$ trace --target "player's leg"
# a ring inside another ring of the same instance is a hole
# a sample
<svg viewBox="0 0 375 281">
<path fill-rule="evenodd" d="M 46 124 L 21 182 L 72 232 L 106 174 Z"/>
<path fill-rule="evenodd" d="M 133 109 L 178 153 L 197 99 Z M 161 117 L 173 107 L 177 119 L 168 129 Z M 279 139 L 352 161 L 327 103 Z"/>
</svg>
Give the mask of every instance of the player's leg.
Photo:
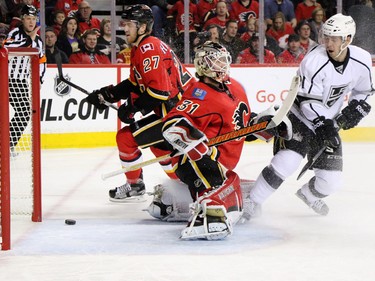
<svg viewBox="0 0 375 281">
<path fill-rule="evenodd" d="M 322 199 L 335 192 L 343 185 L 343 176 L 342 169 L 343 165 L 342 154 L 342 145 L 330 154 L 324 153 L 317 160 L 313 167 L 315 175 L 305 184 L 297 191 L 296 196 L 302 200 L 306 204 L 310 207 L 318 214 L 323 215 L 327 215 L 329 211 L 328 207 Z"/>
<path fill-rule="evenodd" d="M 281 185 L 285 179 L 292 175 L 298 168 L 303 158 L 309 150 L 310 142 L 314 135 L 304 123 L 300 122 L 293 114 L 289 114 L 289 118 L 293 126 L 293 137 L 289 141 L 279 137 L 274 140 L 274 156 L 269 165 L 264 168 L 258 177 L 255 183 L 254 188 L 250 190 L 250 195 L 244 199 L 244 219 L 249 219 L 259 214 L 259 208 Z"/>
<path fill-rule="evenodd" d="M 160 161 L 159 163 L 164 171 L 168 176 L 170 178 L 174 180 L 177 180 L 178 178 L 175 172 L 176 165 L 173 163 L 172 159 L 168 159 L 164 161 Z M 156 158 L 170 153 L 172 152 L 165 147 L 167 145 L 164 143 L 161 144 L 159 144 L 150 147 L 151 152 L 155 155 Z"/>
<path fill-rule="evenodd" d="M 139 201 L 139 197 L 145 193 L 145 185 L 143 179 L 142 169 L 138 169 L 133 171 L 125 172 L 126 182 L 125 184 L 110 190 L 109 193 L 109 200 L 115 202 Z M 141 150 L 138 147 L 138 145 L 134 138 L 129 125 L 121 129 L 117 132 L 116 139 L 117 145 L 119 152 L 119 156 L 122 167 L 128 167 L 134 165 L 143 161 L 142 154 Z"/>
<path fill-rule="evenodd" d="M 162 121 L 157 115 L 151 115 L 133 123 L 129 126 L 127 126 L 119 130 L 116 136 L 116 140 L 119 153 L 120 162 L 123 167 L 129 167 L 139 163 L 143 162 L 142 153 L 140 148 L 145 148 L 157 145 L 161 147 L 154 150 L 161 154 L 162 146 L 161 146 L 164 141 L 161 133 Z M 115 188 L 109 191 L 110 201 L 117 202 L 139 201 L 144 199 L 139 197 L 145 193 L 145 185 L 143 179 L 142 169 L 137 169 L 137 170 L 125 172 L 125 176 L 127 181 L 124 185 Z M 164 154 L 169 153 L 165 149 Z"/>
</svg>

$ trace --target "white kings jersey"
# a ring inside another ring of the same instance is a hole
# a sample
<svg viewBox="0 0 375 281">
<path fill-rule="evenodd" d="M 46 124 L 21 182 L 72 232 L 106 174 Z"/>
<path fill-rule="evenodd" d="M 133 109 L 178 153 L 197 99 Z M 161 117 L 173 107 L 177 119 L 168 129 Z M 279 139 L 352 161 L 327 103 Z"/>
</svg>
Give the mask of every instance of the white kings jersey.
<svg viewBox="0 0 375 281">
<path fill-rule="evenodd" d="M 366 51 L 358 47 L 349 45 L 348 48 L 348 55 L 343 63 L 338 63 L 329 58 L 324 45 L 320 45 L 310 51 L 302 61 L 298 70 L 298 74 L 301 78 L 301 84 L 294 105 L 291 110 L 302 121 L 312 130 L 312 121 L 319 116 L 323 116 L 328 119 L 334 119 L 341 111 L 346 95 L 351 93 L 350 100 L 354 99 L 361 100 L 366 98 L 374 93 L 372 82 L 371 72 L 372 62 L 370 54 Z"/>
</svg>

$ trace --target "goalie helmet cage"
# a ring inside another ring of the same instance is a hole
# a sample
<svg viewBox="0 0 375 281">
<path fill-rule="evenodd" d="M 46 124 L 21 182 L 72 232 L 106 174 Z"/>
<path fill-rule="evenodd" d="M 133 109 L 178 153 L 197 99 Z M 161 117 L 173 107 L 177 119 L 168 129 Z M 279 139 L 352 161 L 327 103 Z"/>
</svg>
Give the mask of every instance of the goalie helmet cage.
<svg viewBox="0 0 375 281">
<path fill-rule="evenodd" d="M 33 48 L 0 48 L 0 102 L 1 106 L 0 115 L 0 225 L 0 241 L 2 250 L 9 250 L 11 247 L 11 218 L 16 215 L 30 215 L 33 222 L 39 222 L 42 220 L 41 207 L 41 169 L 40 136 L 40 98 L 39 59 L 38 50 Z M 21 137 L 17 139 L 16 144 L 11 152 L 10 141 L 11 134 L 10 129 L 10 121 L 14 117 L 17 110 L 23 117 L 17 117 L 15 124 L 25 123 L 19 128 L 15 128 L 13 131 L 23 132 Z M 19 98 L 21 95 L 24 99 L 20 103 L 16 103 L 14 98 L 11 106 L 9 95 Z M 18 78 L 22 76 L 20 79 L 12 80 L 12 73 Z M 18 211 L 13 209 L 18 207 Z M 26 123 L 22 118 L 26 119 Z"/>
</svg>

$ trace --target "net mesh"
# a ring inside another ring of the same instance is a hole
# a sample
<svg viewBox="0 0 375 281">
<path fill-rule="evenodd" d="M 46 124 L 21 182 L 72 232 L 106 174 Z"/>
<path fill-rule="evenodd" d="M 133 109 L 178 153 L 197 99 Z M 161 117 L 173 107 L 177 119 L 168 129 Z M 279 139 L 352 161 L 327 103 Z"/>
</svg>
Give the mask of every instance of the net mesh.
<svg viewBox="0 0 375 281">
<path fill-rule="evenodd" d="M 9 110 L 10 140 L 9 144 L 10 150 L 10 175 L 11 197 L 11 215 L 29 215 L 32 213 L 33 195 L 33 181 L 32 140 L 31 103 L 32 99 L 31 82 L 31 68 L 30 59 L 26 56 L 10 56 L 9 61 Z"/>
</svg>

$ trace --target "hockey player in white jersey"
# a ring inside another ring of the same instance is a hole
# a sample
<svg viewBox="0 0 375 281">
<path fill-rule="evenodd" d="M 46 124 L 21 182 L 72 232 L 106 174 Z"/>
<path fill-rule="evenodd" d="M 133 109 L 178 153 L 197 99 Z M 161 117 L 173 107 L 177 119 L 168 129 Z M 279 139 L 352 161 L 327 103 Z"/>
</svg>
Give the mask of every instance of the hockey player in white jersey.
<svg viewBox="0 0 375 281">
<path fill-rule="evenodd" d="M 342 143 L 338 132 L 340 128 L 347 130 L 356 126 L 371 110 L 367 99 L 375 92 L 372 85 L 371 70 L 372 65 L 370 53 L 358 47 L 350 45 L 356 32 L 355 21 L 350 17 L 338 13 L 327 20 L 323 27 L 322 44 L 316 47 L 309 52 L 301 63 L 298 72 L 302 81 L 294 104 L 289 114 L 293 127 L 293 137 L 290 141 L 274 139 L 274 156 L 269 165 L 264 168 L 258 177 L 255 184 L 248 197 L 244 199 L 244 214 L 247 219 L 254 217 L 263 202 L 277 190 L 281 184 L 299 168 L 301 162 L 306 155 L 309 160 L 318 153 L 323 147 L 328 147 L 315 162 L 312 167 L 314 174 L 297 192 L 296 196 L 320 215 L 327 215 L 330 209 L 322 199 L 338 190 L 343 184 L 343 172 Z M 350 94 L 347 106 L 342 109 L 345 97 Z"/>
</svg>

